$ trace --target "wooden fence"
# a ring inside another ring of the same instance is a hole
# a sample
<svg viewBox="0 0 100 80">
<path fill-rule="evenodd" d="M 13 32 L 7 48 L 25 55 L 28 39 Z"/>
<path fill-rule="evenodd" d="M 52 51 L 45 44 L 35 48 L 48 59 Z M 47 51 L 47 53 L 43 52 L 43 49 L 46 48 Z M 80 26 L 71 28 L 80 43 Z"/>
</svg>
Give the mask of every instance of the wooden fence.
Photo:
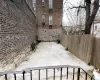
<svg viewBox="0 0 100 80">
<path fill-rule="evenodd" d="M 74 54 L 76 56 L 87 63 L 87 64 L 90 63 L 92 51 L 93 39 L 93 37 L 89 35 L 63 35 L 62 40 L 61 38 L 61 43 L 64 47 L 68 48 L 68 50 Z"/>
<path fill-rule="evenodd" d="M 65 48 L 69 48 L 67 49 L 74 54 L 76 56 L 88 64 L 89 63 L 91 63 L 95 68 L 99 68 L 100 70 L 100 38 L 97 38 L 90 35 L 63 35 L 61 39 L 61 43 Z"/>
<path fill-rule="evenodd" d="M 91 59 L 91 64 L 95 66 L 95 67 L 100 69 L 100 38 L 94 38 L 94 42 L 92 54 Z"/>
</svg>

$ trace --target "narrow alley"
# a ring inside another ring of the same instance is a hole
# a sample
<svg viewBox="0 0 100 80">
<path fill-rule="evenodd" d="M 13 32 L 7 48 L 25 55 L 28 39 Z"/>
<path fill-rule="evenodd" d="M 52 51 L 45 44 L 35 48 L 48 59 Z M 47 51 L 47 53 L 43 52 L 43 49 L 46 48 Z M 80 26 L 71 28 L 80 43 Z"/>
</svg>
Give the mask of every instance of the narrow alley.
<svg viewBox="0 0 100 80">
<path fill-rule="evenodd" d="M 31 52 L 31 55 L 26 58 L 26 61 L 25 61 L 18 66 L 15 70 L 15 71 L 19 71 L 29 68 L 35 67 L 48 66 L 52 66 L 65 65 L 78 66 L 82 67 L 85 71 L 89 71 L 93 70 L 93 67 L 91 66 L 89 66 L 85 63 L 79 59 L 69 52 L 65 50 L 65 49 L 62 45 L 55 42 L 42 42 L 38 44 L 35 51 Z M 35 77 L 32 79 L 38 80 L 37 74 L 38 76 L 38 71 L 36 71 L 33 73 L 33 77 Z M 44 72 L 45 74 L 45 71 L 41 71 L 41 76 L 42 74 L 41 80 L 44 79 L 45 79 Z M 17 76 L 17 80 L 22 80 L 23 76 L 22 78 L 22 74 Z M 28 80 L 30 80 L 29 75 L 30 74 L 26 74 L 26 77 L 24 77 Z M 12 75 L 8 76 L 10 77 L 10 80 L 14 80 L 14 77 L 11 77 L 14 75 L 10 76 Z M 49 71 L 49 74 L 52 78 L 52 71 L 53 70 Z M 66 73 L 66 70 L 64 68 L 64 72 L 63 77 Z M 58 72 L 56 71 L 57 74 L 55 75 L 59 76 L 59 70 Z M 55 77 L 57 78 L 57 80 L 61 78 L 59 78 Z M 71 72 L 71 69 L 68 71 Z"/>
<path fill-rule="evenodd" d="M 0 5 L 0 80 L 100 80 L 100 37 L 98 36 L 100 33 L 100 28 L 99 30 L 100 24 L 100 8 L 99 10 L 100 4 L 100 0 L 1 0 Z"/>
<path fill-rule="evenodd" d="M 60 65 L 64 65 L 79 66 L 83 68 L 83 69 L 87 71 L 93 69 L 93 67 L 91 66 L 89 66 L 84 62 L 79 59 L 69 52 L 65 50 L 65 48 L 60 44 L 58 44 L 54 42 L 43 42 L 38 45 L 37 46 L 35 52 L 31 52 L 31 55 L 26 58 L 26 61 L 21 64 L 16 70 L 21 70 L 27 68 L 35 67 L 46 66 L 51 66 Z"/>
</svg>

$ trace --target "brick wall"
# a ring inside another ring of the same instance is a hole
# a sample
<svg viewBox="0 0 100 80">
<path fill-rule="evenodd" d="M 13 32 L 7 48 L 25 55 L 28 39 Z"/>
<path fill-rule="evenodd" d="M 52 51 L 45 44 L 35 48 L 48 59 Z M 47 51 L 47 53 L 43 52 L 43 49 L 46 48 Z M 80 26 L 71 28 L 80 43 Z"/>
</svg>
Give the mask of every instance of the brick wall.
<svg viewBox="0 0 100 80">
<path fill-rule="evenodd" d="M 38 40 L 45 41 L 53 41 L 60 40 L 60 37 L 62 33 L 62 30 L 60 29 L 49 29 L 51 30 L 47 29 L 39 28 L 38 31 Z"/>
<path fill-rule="evenodd" d="M 33 6 L 33 0 L 26 0 L 27 3 L 31 9 L 33 13 L 35 12 Z"/>
<path fill-rule="evenodd" d="M 42 4 L 42 0 L 38 0 L 36 3 L 36 14 L 38 22 L 38 40 L 42 40 L 43 42 L 43 38 L 45 42 L 46 40 L 46 38 L 48 42 L 48 38 L 49 40 L 50 38 L 50 41 L 53 40 L 51 41 L 55 40 L 55 38 L 56 37 L 56 41 L 57 40 L 60 39 L 57 37 L 59 37 L 61 30 L 62 30 L 61 26 L 62 28 L 61 24 L 62 26 L 62 12 L 63 0 L 53 0 L 53 9 L 51 10 L 49 10 L 49 0 L 43 0 L 45 1 L 45 5 L 43 8 Z M 53 22 L 52 29 L 50 29 L 49 24 L 49 15 L 52 15 L 53 17 Z M 45 16 L 45 20 L 46 18 L 45 22 L 45 26 L 42 25 L 42 17 L 43 13 Z M 51 35 L 49 36 L 53 36 L 52 37 L 52 40 L 51 38 L 51 37 L 47 38 L 47 34 L 46 30 L 47 31 L 49 31 L 48 35 L 49 33 Z M 56 36 L 54 37 L 54 35 L 56 35 Z M 59 34 L 59 35 L 58 35 L 55 34 Z M 45 36 L 45 40 L 44 38 Z M 55 30 L 56 29 L 58 30 Z M 60 29 L 60 32 L 59 31 Z"/>
<path fill-rule="evenodd" d="M 29 45 L 30 46 L 32 42 L 36 42 L 36 18 L 32 12 L 30 8 L 26 2 L 25 0 L 1 0 L 0 3 L 0 69 L 5 67 L 5 66 L 9 65 L 13 63 L 17 64 L 17 62 L 20 62 L 16 60 L 15 62 L 16 57 L 18 60 L 20 58 L 17 58 L 19 55 L 23 55 L 19 57 L 22 59 L 20 61 L 27 55 L 30 53 L 26 53 L 30 51 Z"/>
</svg>

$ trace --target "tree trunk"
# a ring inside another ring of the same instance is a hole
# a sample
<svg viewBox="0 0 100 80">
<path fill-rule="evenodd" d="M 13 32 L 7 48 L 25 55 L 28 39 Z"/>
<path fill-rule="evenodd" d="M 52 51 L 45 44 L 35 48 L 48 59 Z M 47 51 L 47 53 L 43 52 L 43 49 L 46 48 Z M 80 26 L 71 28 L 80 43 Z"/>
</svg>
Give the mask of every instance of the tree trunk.
<svg viewBox="0 0 100 80">
<path fill-rule="evenodd" d="M 90 17 L 90 12 L 91 8 L 90 7 L 91 3 L 86 3 L 86 24 L 89 19 Z"/>
<path fill-rule="evenodd" d="M 90 34 L 91 32 L 91 27 L 96 15 L 99 8 L 99 0 L 95 0 L 94 3 L 94 5 L 93 10 L 91 16 L 90 13 L 90 5 L 89 4 L 85 5 L 87 6 L 86 9 L 86 19 L 85 30 L 85 34 Z"/>
</svg>

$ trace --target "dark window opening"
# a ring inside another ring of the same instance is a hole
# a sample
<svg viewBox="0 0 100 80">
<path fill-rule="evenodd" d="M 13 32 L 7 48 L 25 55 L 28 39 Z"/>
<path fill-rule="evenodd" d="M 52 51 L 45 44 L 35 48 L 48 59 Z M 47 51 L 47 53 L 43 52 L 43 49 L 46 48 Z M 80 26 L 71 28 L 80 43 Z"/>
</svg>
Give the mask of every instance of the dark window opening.
<svg viewBox="0 0 100 80">
<path fill-rule="evenodd" d="M 45 22 L 42 22 L 42 25 L 45 26 Z"/>
<path fill-rule="evenodd" d="M 49 25 L 49 29 L 52 29 L 52 25 Z"/>
</svg>

